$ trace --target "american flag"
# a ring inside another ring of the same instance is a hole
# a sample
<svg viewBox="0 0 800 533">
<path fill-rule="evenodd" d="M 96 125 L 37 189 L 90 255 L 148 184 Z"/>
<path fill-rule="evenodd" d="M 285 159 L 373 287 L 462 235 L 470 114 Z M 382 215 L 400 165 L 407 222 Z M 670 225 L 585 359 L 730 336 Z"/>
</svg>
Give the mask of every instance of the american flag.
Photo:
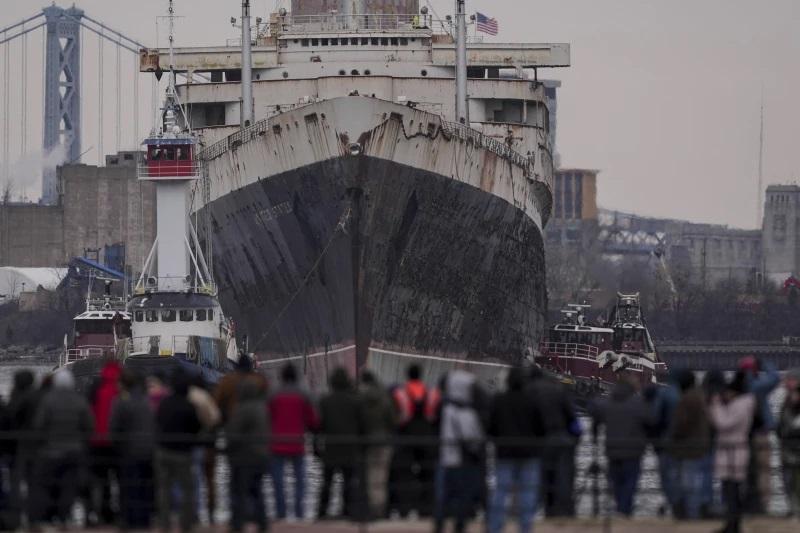
<svg viewBox="0 0 800 533">
<path fill-rule="evenodd" d="M 486 33 L 495 37 L 498 33 L 498 23 L 496 19 L 490 18 L 483 14 L 478 12 L 476 15 L 477 31 Z"/>
</svg>

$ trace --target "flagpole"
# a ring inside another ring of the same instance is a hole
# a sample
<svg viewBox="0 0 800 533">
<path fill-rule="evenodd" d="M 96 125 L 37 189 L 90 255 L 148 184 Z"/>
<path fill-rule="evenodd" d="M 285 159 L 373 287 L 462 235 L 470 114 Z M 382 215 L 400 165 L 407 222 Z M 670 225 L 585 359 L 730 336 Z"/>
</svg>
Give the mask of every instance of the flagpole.
<svg viewBox="0 0 800 533">
<path fill-rule="evenodd" d="M 457 35 L 456 52 L 456 121 L 469 126 L 467 86 L 467 71 L 466 38 L 465 0 L 456 0 L 456 31 Z"/>
</svg>

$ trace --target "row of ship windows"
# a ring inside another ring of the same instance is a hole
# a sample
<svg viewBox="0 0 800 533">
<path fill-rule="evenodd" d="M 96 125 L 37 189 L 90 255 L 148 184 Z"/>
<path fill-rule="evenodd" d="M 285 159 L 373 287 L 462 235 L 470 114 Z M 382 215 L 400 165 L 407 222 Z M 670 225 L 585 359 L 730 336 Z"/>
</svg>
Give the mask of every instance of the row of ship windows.
<svg viewBox="0 0 800 533">
<path fill-rule="evenodd" d="M 356 37 L 344 38 L 312 38 L 294 39 L 294 43 L 300 42 L 302 47 L 317 46 L 343 46 L 350 45 L 355 46 L 360 45 L 364 46 L 368 45 L 377 46 L 406 46 L 411 42 L 415 42 L 417 38 L 395 37 L 381 37 L 383 38 L 374 37 L 370 38 L 366 37 Z"/>
<path fill-rule="evenodd" d="M 134 322 L 174 322 L 177 320 L 182 322 L 201 321 L 213 321 L 214 313 L 213 309 L 195 309 L 181 310 L 165 309 L 163 310 L 138 310 L 134 312 Z"/>
</svg>

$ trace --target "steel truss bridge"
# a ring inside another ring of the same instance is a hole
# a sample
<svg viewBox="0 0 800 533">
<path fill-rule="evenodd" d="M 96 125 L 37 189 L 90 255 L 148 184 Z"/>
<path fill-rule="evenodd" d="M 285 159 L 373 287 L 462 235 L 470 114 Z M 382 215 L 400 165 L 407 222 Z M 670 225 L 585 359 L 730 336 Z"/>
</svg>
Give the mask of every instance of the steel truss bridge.
<svg viewBox="0 0 800 533">
<path fill-rule="evenodd" d="M 22 165 L 23 169 L 15 169 L 12 162 L 35 159 L 52 163 L 79 162 L 83 154 L 93 149 L 100 165 L 103 161 L 109 128 L 114 129 L 112 150 L 135 149 L 140 139 L 139 91 L 143 79 L 138 70 L 138 56 L 143 44 L 111 28 L 75 7 L 65 8 L 52 5 L 33 15 L 0 30 L 1 85 L 2 132 L 0 175 L 0 185 L 7 194 L 11 192 L 15 179 L 28 180 L 31 176 L 15 176 L 11 174 L 29 173 L 31 165 Z M 98 89 L 92 95 L 97 107 L 97 128 L 95 145 L 85 152 L 81 151 L 87 138 L 82 133 L 82 125 L 86 116 L 81 103 L 89 100 L 81 80 L 95 80 Z M 42 167 L 42 204 L 57 203 L 56 164 L 44 163 Z M 39 150 L 28 145 L 31 135 L 29 124 L 43 123 L 41 153 L 36 158 L 30 155 Z M 29 110 L 38 108 L 32 96 L 38 96 L 39 79 L 43 80 L 42 95 L 43 121 L 29 116 Z M 90 35 L 97 40 L 92 45 L 98 56 L 93 60 L 87 57 L 84 36 Z M 41 79 L 36 71 L 37 51 L 41 52 Z M 106 100 L 113 100 L 112 117 L 106 116 Z M 153 79 L 150 105 L 156 99 L 156 83 Z M 107 51 L 103 46 L 111 44 Z"/>
</svg>

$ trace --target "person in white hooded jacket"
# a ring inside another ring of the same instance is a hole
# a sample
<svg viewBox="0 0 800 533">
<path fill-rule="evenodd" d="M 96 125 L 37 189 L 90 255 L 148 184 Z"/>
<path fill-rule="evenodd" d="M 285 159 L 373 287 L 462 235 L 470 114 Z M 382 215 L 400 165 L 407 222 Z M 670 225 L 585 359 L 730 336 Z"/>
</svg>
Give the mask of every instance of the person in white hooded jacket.
<svg viewBox="0 0 800 533">
<path fill-rule="evenodd" d="M 437 533 L 443 531 L 446 519 L 452 517 L 455 522 L 455 533 L 463 532 L 473 503 L 480 499 L 482 493 L 485 440 L 485 433 L 479 412 L 475 403 L 476 399 L 477 383 L 475 376 L 465 370 L 454 370 L 445 377 L 440 427 L 440 460 L 442 488 L 440 494 L 441 500 L 437 506 L 435 521 L 435 529 Z"/>
</svg>

